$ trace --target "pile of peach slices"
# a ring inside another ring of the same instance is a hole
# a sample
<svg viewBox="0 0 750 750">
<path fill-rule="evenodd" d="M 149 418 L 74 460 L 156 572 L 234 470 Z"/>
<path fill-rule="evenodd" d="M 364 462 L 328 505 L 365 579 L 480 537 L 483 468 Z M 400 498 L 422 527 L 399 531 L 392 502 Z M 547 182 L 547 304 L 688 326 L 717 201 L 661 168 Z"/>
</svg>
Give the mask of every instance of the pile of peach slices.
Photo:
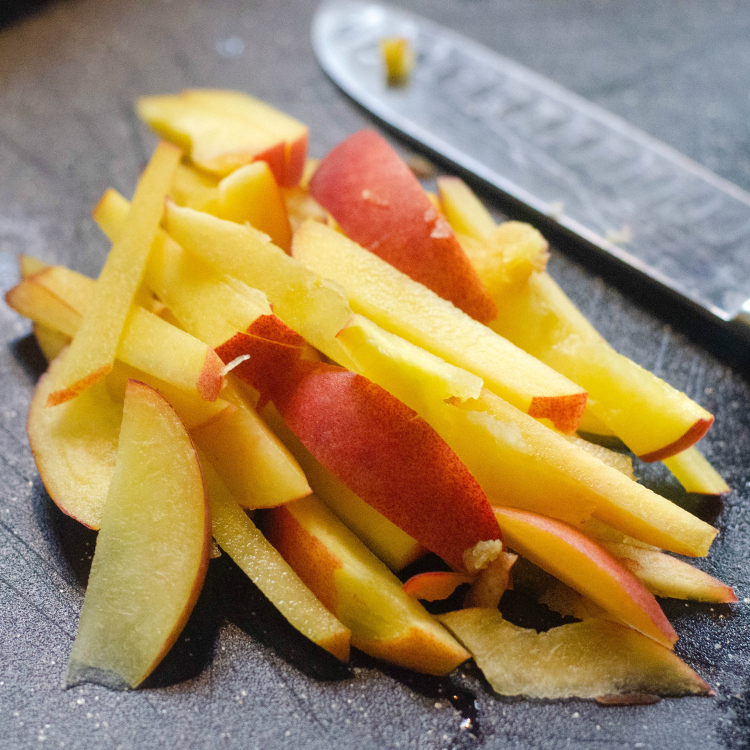
<svg viewBox="0 0 750 750">
<path fill-rule="evenodd" d="M 227 553 L 297 630 L 343 661 L 353 646 L 381 660 L 442 676 L 472 656 L 497 693 L 545 698 L 581 697 L 628 701 L 635 695 L 711 694 L 709 686 L 671 651 L 677 637 L 653 595 L 713 602 L 736 602 L 732 589 L 676 556 L 706 556 L 717 530 L 634 480 L 630 457 L 579 437 L 576 431 L 616 437 L 642 461 L 663 460 L 689 491 L 721 495 L 728 487 L 694 446 L 714 420 L 700 405 L 611 349 L 546 273 L 547 243 L 533 227 L 516 222 L 497 224 L 469 188 L 457 178 L 439 178 L 437 195 L 428 194 L 392 148 L 372 130 L 355 133 L 318 162 L 307 159 L 307 127 L 244 93 L 192 89 L 177 95 L 144 97 L 136 104 L 140 115 L 162 138 L 129 201 L 110 188 L 92 214 L 113 245 L 98 279 L 22 256 L 20 283 L 5 296 L 9 305 L 29 318 L 50 366 L 36 387 L 27 418 L 30 446 L 48 493 L 61 510 L 100 533 L 67 674 L 68 685 L 88 680 L 119 688 L 137 687 L 168 651 L 192 611 L 212 555 Z M 500 599 L 512 587 L 576 621 L 539 633 L 503 620 Z M 463 608 L 433 617 L 418 600 L 460 599 L 460 586 L 467 590 Z M 402 583 L 396 574 L 429 551 L 436 565 Z"/>
</svg>

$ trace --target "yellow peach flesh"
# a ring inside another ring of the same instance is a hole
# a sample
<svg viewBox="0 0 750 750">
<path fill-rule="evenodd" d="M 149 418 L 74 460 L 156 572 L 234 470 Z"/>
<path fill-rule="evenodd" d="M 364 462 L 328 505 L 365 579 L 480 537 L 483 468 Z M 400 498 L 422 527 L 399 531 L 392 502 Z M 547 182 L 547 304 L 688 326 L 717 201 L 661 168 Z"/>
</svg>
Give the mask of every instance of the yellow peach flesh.
<svg viewBox="0 0 750 750">
<path fill-rule="evenodd" d="M 109 487 L 84 603 L 66 674 L 67 686 L 90 680 L 114 687 L 137 687 L 159 662 L 181 631 L 198 596 L 207 567 L 210 544 L 210 518 L 199 462 L 187 432 L 167 402 L 148 386 L 130 380 L 126 395 L 115 470 Z"/>
</svg>

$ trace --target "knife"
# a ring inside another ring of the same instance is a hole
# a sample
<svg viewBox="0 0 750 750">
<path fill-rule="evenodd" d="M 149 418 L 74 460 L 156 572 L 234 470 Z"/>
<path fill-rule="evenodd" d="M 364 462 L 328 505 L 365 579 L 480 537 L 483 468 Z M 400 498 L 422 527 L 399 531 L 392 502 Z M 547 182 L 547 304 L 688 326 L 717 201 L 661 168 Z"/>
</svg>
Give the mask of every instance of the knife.
<svg viewBox="0 0 750 750">
<path fill-rule="evenodd" d="M 683 297 L 688 303 L 734 329 L 750 334 L 750 194 L 612 114 L 547 79 L 477 43 L 422 17 L 382 5 L 352 0 L 329 0 L 317 10 L 312 27 L 312 46 L 323 69 L 348 95 L 390 126 L 475 178 L 555 222 L 591 247 L 618 259 Z M 408 38 L 417 59 L 405 86 L 388 86 L 379 41 L 392 35 Z"/>
</svg>

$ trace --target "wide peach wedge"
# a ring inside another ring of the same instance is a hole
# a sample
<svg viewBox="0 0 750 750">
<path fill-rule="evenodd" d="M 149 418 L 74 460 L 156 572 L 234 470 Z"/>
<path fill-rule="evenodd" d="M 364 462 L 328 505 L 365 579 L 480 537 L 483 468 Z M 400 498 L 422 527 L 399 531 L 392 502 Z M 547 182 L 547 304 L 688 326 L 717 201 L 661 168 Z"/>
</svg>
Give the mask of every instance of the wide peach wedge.
<svg viewBox="0 0 750 750">
<path fill-rule="evenodd" d="M 126 394 L 115 469 L 108 492 L 82 612 L 66 675 L 67 686 L 88 680 L 117 688 L 133 688 L 139 685 L 163 658 L 181 631 L 200 592 L 207 567 L 211 535 L 211 523 L 200 465 L 187 431 L 168 403 L 150 387 L 130 380 Z"/>
</svg>

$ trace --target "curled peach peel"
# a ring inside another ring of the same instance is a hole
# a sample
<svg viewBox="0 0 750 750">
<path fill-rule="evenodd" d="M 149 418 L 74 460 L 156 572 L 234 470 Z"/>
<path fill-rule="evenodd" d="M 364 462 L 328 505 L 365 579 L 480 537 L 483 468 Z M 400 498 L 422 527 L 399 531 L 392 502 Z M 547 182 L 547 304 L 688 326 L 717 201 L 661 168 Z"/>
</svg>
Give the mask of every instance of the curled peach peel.
<svg viewBox="0 0 750 750">
<path fill-rule="evenodd" d="M 493 689 L 501 695 L 554 699 L 577 697 L 595 699 L 605 695 L 632 696 L 646 693 L 669 696 L 713 694 L 706 682 L 671 651 L 634 630 L 606 620 L 596 619 L 565 625 L 543 632 L 518 627 L 504 620 L 497 609 L 469 608 L 445 614 L 438 617 L 469 650 Z"/>
</svg>

